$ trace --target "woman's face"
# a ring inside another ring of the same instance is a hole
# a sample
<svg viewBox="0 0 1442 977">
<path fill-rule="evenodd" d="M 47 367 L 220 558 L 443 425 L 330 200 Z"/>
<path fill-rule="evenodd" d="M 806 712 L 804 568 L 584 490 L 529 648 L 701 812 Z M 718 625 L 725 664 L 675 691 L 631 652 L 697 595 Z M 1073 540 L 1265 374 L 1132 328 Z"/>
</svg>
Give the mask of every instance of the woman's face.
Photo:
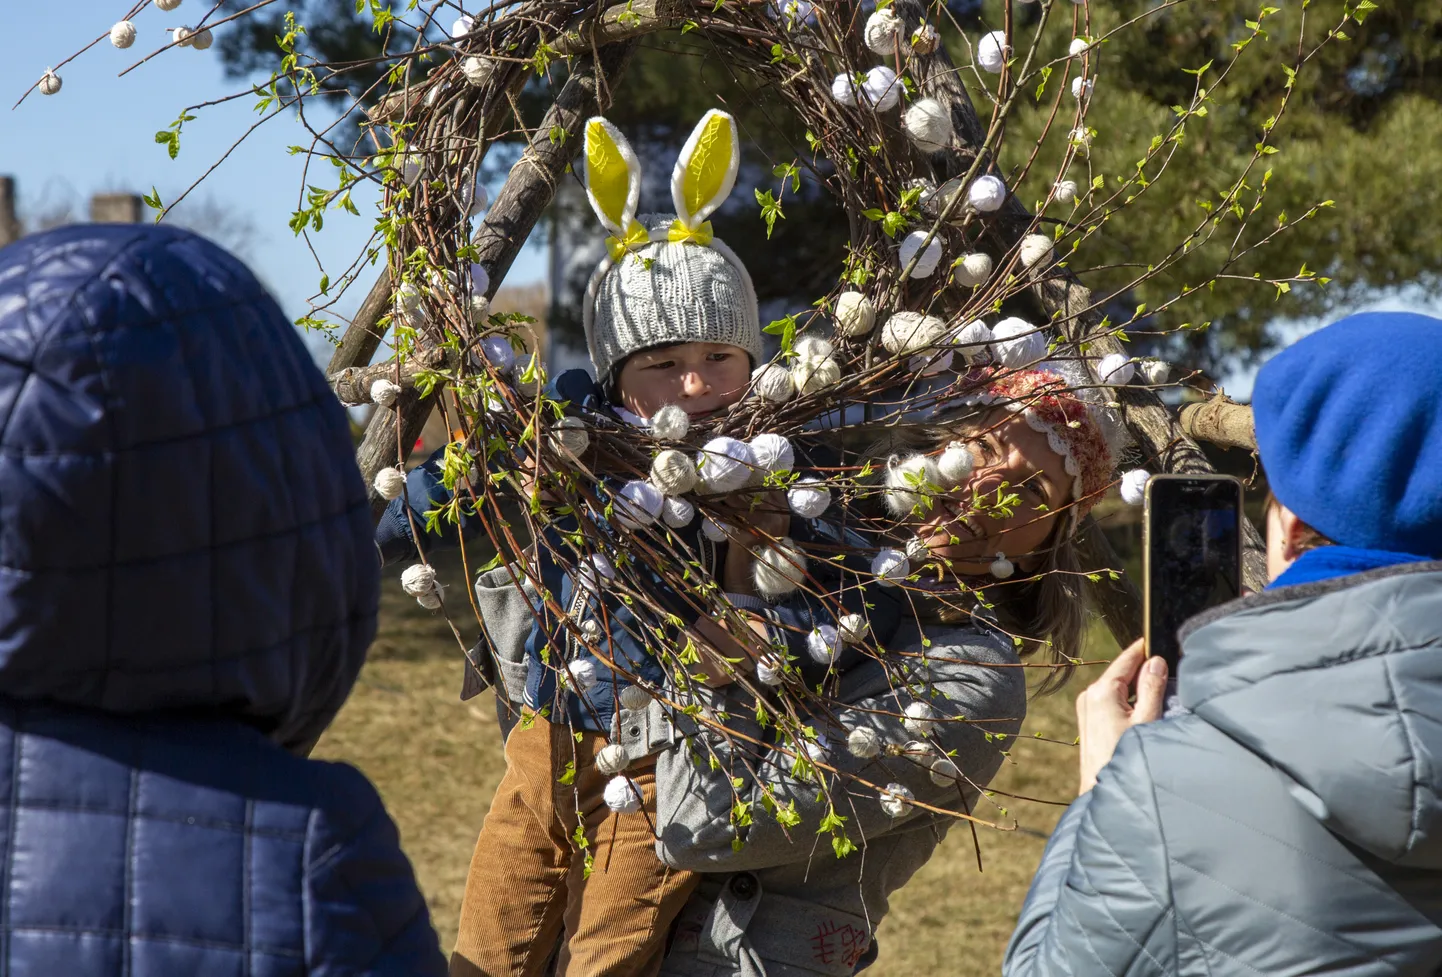
<svg viewBox="0 0 1442 977">
<path fill-rule="evenodd" d="M 966 575 L 986 574 L 998 551 L 1027 572 L 1036 568 L 1064 507 L 1071 499 L 1072 477 L 1066 472 L 1063 458 L 1050 448 L 1046 435 L 1033 429 L 1022 417 L 1013 415 L 984 427 L 982 433 L 957 436 L 970 446 L 976 464 L 971 475 L 953 491 L 933 500 L 932 508 L 923 514 L 917 532 L 932 554 L 951 561 L 953 571 Z"/>
</svg>

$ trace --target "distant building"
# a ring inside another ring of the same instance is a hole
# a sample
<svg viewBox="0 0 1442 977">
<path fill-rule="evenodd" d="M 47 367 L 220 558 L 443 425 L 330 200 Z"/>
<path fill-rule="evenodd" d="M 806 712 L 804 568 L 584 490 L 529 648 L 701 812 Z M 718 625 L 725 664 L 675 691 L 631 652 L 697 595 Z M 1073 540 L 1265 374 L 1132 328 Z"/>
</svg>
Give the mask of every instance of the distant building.
<svg viewBox="0 0 1442 977">
<path fill-rule="evenodd" d="M 144 219 L 145 207 L 142 197 L 127 193 L 97 193 L 91 197 L 89 205 L 89 221 L 97 223 L 139 223 Z M 13 242 L 29 232 L 18 216 L 17 183 L 14 177 L 0 175 L 0 248 Z"/>
</svg>

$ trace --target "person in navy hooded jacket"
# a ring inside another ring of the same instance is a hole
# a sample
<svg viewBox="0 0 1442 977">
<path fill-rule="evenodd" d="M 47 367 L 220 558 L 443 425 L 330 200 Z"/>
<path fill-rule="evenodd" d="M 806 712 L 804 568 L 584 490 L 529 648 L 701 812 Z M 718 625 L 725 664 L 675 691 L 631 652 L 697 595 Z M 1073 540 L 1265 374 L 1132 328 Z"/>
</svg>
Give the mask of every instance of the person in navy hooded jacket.
<svg viewBox="0 0 1442 977">
<path fill-rule="evenodd" d="M 26 238 L 0 252 L 0 758 L 0 971 L 15 975 L 167 977 L 171 975 L 441 975 L 446 967 L 410 865 L 377 793 L 356 769 L 304 758 L 348 695 L 375 632 L 379 585 L 367 496 L 353 458 L 347 418 L 289 322 L 245 266 L 217 247 L 183 230 L 115 225 L 69 227 Z"/>
</svg>

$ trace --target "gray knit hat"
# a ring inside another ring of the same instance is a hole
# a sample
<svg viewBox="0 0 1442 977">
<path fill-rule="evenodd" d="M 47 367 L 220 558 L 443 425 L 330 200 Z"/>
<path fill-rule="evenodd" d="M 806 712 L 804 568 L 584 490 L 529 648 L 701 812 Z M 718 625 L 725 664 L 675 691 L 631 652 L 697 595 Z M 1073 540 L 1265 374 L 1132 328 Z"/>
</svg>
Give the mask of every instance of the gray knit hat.
<svg viewBox="0 0 1442 977">
<path fill-rule="evenodd" d="M 608 253 L 591 277 L 581 308 L 588 348 L 598 381 L 608 384 L 623 361 L 637 352 L 663 345 L 690 342 L 724 343 L 747 350 L 754 367 L 762 357 L 762 345 L 757 300 L 751 278 L 736 254 L 712 234 L 707 216 L 729 196 L 739 164 L 739 142 L 733 118 L 713 109 L 696 126 L 677 160 L 672 176 L 672 198 L 677 213 L 636 216 L 641 181 L 639 161 L 622 134 L 600 116 L 586 124 L 584 172 L 589 199 L 600 221 L 614 235 L 606 240 Z"/>
<path fill-rule="evenodd" d="M 698 342 L 729 344 L 748 351 L 754 368 L 762 357 L 762 340 L 756 295 L 748 272 L 728 247 L 713 237 L 709 245 L 667 241 L 667 231 L 676 218 L 673 214 L 643 215 L 638 219 L 651 235 L 652 242 L 613 261 L 607 258 L 591 277 L 582 309 L 589 353 L 599 381 L 606 383 L 627 357 L 649 348 L 673 343 Z"/>
</svg>

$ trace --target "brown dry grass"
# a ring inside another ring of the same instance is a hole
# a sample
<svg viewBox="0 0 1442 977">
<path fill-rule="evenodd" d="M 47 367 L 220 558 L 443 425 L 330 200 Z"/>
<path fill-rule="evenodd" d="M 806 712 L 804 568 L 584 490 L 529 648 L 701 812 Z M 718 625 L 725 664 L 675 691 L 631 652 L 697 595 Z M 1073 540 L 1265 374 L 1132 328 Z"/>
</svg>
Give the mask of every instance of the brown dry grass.
<svg viewBox="0 0 1442 977">
<path fill-rule="evenodd" d="M 460 899 L 474 841 L 504 766 L 490 693 L 465 704 L 458 701 L 462 667 L 454 638 L 445 624 L 402 595 L 393 574 L 387 578 L 379 636 L 352 697 L 315 752 L 318 757 L 350 761 L 374 779 L 400 828 L 406 850 L 415 865 L 444 948 L 454 941 Z M 935 857 L 892 900 L 892 911 L 879 930 L 880 960 L 868 973 L 880 977 L 997 973 L 1004 947 L 1049 833 L 1064 808 L 997 797 L 1022 827 L 1017 832 L 979 834 L 984 868 L 979 873 L 970 831 L 956 827 Z M 1033 702 L 1023 737 L 992 787 L 1012 793 L 1067 800 L 1075 791 L 1075 752 L 1069 747 L 1033 739 L 1033 732 L 1070 743 L 1074 733 L 1070 690 Z M 1098 638 L 1093 652 L 1110 656 L 1116 649 L 1107 638 Z M 460 570 L 442 568 L 442 578 L 460 579 Z M 504 884 L 504 870 L 497 866 L 496 884 Z"/>
</svg>

